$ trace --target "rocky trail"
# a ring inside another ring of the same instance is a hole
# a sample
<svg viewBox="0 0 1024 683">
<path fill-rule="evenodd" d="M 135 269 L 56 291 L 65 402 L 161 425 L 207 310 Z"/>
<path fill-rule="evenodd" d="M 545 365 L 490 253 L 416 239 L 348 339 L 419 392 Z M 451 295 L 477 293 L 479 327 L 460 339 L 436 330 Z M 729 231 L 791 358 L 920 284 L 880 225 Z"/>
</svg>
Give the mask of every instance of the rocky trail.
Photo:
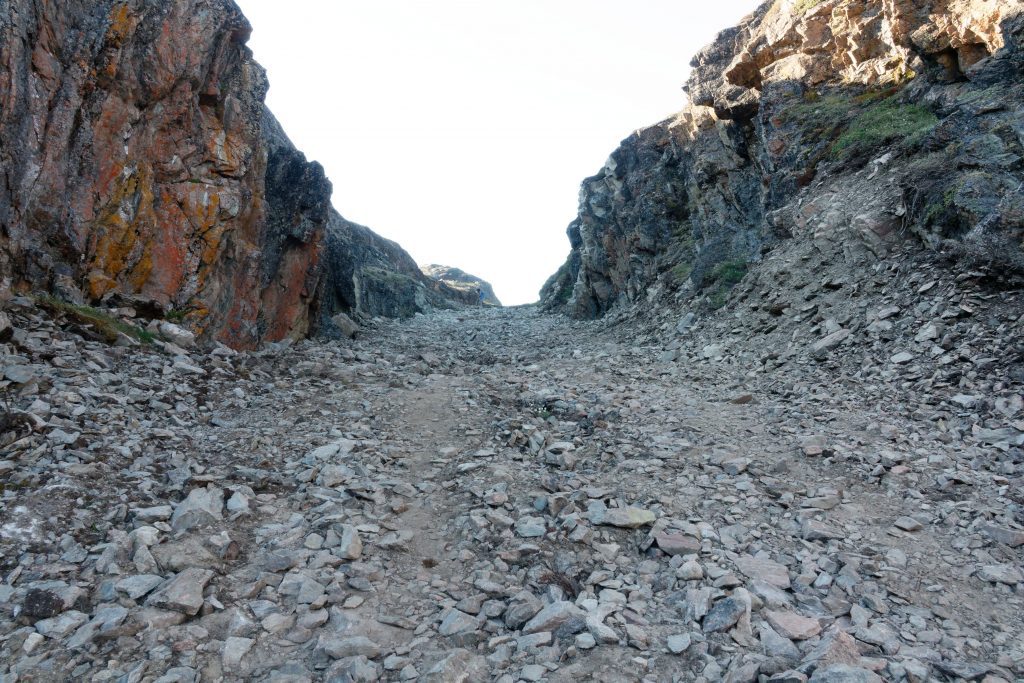
<svg viewBox="0 0 1024 683">
<path fill-rule="evenodd" d="M 273 345 L 261 352 L 199 351 L 186 335 L 148 347 L 110 346 L 23 298 L 8 304 L 12 335 L 3 367 L 10 403 L 3 437 L 0 614 L 0 680 L 5 681 L 551 681 L 735 681 L 1018 680 L 1024 673 L 1019 468 L 1007 457 L 999 469 L 977 466 L 978 452 L 914 414 L 896 412 L 854 383 L 838 381 L 831 393 L 780 391 L 778 377 L 756 373 L 721 348 L 674 344 L 671 353 L 623 321 L 575 322 L 526 308 L 443 311 L 405 321 L 376 321 L 356 340 Z"/>
</svg>

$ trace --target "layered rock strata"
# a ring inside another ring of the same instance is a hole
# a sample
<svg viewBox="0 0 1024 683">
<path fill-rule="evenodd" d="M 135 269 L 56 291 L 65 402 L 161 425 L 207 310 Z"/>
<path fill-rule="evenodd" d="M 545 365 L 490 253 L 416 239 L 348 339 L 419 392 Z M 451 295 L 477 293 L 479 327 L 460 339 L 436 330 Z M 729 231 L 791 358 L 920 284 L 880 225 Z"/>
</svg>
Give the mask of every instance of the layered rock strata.
<svg viewBox="0 0 1024 683">
<path fill-rule="evenodd" d="M 626 138 L 599 173 L 583 182 L 579 215 L 567 229 L 572 249 L 569 259 L 542 291 L 544 305 L 585 317 L 601 316 L 617 304 L 673 293 L 703 296 L 711 308 L 721 303 L 722 293 L 773 245 L 805 229 L 853 230 L 871 250 L 906 228 L 928 244 L 1009 269 L 1022 269 L 1024 120 L 1021 46 L 1024 5 L 1018 0 L 895 0 L 877 3 L 864 0 L 781 0 L 767 3 L 694 57 L 688 85 L 689 105 L 677 115 Z"/>
</svg>

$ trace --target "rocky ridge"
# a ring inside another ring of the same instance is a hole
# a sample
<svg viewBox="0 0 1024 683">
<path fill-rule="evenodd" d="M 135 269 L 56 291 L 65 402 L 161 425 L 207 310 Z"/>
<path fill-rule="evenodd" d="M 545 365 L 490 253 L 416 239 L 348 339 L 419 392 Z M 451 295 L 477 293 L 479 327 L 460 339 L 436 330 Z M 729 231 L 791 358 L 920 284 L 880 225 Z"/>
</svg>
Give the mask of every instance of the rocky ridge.
<svg viewBox="0 0 1024 683">
<path fill-rule="evenodd" d="M 616 306 L 642 301 L 694 301 L 704 309 L 720 307 L 727 291 L 771 249 L 791 249 L 794 234 L 850 230 L 871 245 L 900 236 L 958 256 L 969 267 L 991 262 L 1001 269 L 1022 272 L 1021 240 L 1024 229 L 1022 112 L 1024 8 L 1019 1 L 901 0 L 893 2 L 780 0 L 767 3 L 696 56 L 687 89 L 690 103 L 680 114 L 625 139 L 601 172 L 583 182 L 579 216 L 567 229 L 573 253 L 541 295 L 546 307 L 585 317 L 601 316 Z"/>
<path fill-rule="evenodd" d="M 330 329 L 329 319 L 340 310 L 356 315 L 410 315 L 434 305 L 450 305 L 446 293 L 422 276 L 410 257 L 397 245 L 341 218 L 330 205 L 332 189 L 321 167 L 297 151 L 263 104 L 268 80 L 245 44 L 252 27 L 231 0 L 47 2 L 9 1 L 0 14 L 0 219 L 0 281 L 24 289 L 48 289 L 73 302 L 126 301 L 184 315 L 184 322 L 202 337 L 242 348 Z"/>
<path fill-rule="evenodd" d="M 463 296 L 465 303 L 476 305 L 479 301 L 477 294 L 478 289 L 483 293 L 485 304 L 497 306 L 503 305 L 495 294 L 491 284 L 480 278 L 453 267 L 434 264 L 421 266 L 422 272 L 428 277 L 444 284 L 460 292 Z"/>
</svg>

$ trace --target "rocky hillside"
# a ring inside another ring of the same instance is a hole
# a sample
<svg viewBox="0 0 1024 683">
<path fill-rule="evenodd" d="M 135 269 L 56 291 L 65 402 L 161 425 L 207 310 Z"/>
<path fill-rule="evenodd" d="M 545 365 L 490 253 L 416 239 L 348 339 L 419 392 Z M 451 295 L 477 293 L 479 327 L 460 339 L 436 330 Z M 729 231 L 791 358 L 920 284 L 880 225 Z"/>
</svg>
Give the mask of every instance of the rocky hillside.
<svg viewBox="0 0 1024 683">
<path fill-rule="evenodd" d="M 400 247 L 338 216 L 330 205 L 332 187 L 321 167 L 296 150 L 263 104 L 268 80 L 245 44 L 252 28 L 232 0 L 119 0 L 52 2 L 9 0 L 0 4 L 0 278 L 17 289 L 49 289 L 75 302 L 125 301 L 180 315 L 200 336 L 240 347 L 308 334 L 338 310 L 375 315 L 407 315 L 444 300 Z"/>
<path fill-rule="evenodd" d="M 866 249 L 879 256 L 905 240 L 939 250 L 971 268 L 990 265 L 1001 274 L 1024 270 L 1021 239 L 1024 234 L 1024 50 L 1024 5 L 1018 0 L 781 0 L 766 3 L 735 28 L 724 31 L 692 60 L 688 106 L 676 115 L 625 140 L 598 174 L 584 181 L 578 218 L 568 228 L 572 252 L 566 264 L 545 286 L 541 299 L 547 307 L 584 317 L 601 316 L 618 304 L 655 300 L 688 302 L 706 311 L 723 305 L 731 288 L 770 251 L 790 249 L 796 240 L 840 239 L 852 250 Z"/>
<path fill-rule="evenodd" d="M 490 305 L 501 306 L 501 302 L 494 293 L 492 285 L 486 281 L 474 275 L 453 267 L 433 264 L 420 267 L 423 274 L 435 281 L 443 283 L 459 293 L 465 302 L 471 304 L 478 304 L 477 290 L 481 290 L 484 296 L 484 302 Z"/>
</svg>

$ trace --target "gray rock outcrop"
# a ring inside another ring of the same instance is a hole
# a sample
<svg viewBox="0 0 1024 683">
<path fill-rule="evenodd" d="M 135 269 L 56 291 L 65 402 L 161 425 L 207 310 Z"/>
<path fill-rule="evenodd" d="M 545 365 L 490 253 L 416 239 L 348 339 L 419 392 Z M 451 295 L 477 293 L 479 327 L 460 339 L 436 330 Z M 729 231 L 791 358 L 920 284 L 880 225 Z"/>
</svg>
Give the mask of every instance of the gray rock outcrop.
<svg viewBox="0 0 1024 683">
<path fill-rule="evenodd" d="M 543 305 L 581 317 L 600 317 L 616 305 L 669 295 L 698 298 L 705 308 L 719 308 L 733 285 L 774 245 L 797 234 L 855 232 L 872 250 L 900 231 L 909 230 L 929 247 L 949 251 L 970 262 L 993 263 L 1004 269 L 1023 270 L 1024 202 L 1022 80 L 1024 5 L 1018 0 L 997 3 L 943 0 L 878 3 L 860 0 L 784 1 L 767 3 L 694 57 L 688 85 L 690 105 L 675 116 L 627 137 L 599 173 L 583 182 L 578 216 L 567 229 L 572 255 L 541 291 Z"/>
</svg>

